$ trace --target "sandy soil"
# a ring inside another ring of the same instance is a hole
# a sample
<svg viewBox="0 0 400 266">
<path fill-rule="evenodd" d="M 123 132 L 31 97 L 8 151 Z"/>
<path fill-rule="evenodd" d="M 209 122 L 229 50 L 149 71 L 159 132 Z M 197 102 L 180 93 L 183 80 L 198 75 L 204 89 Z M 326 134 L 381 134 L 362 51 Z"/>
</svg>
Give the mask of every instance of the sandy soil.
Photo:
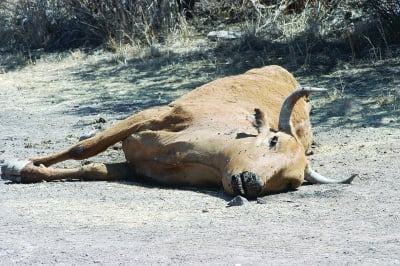
<svg viewBox="0 0 400 266">
<path fill-rule="evenodd" d="M 45 264 L 68 265 L 147 265 L 151 264 L 266 265 L 400 265 L 400 203 L 397 182 L 400 171 L 399 87 L 400 60 L 394 58 L 374 62 L 360 62 L 355 66 L 344 65 L 325 74 L 312 74 L 299 71 L 294 72 L 302 84 L 330 88 L 330 94 L 315 97 L 313 116 L 316 143 L 310 158 L 315 170 L 332 177 L 344 177 L 356 173 L 360 174 L 352 185 L 304 185 L 297 191 L 265 197 L 266 204 L 250 203 L 240 207 L 226 207 L 229 197 L 220 190 L 178 189 L 148 186 L 138 183 L 114 182 L 46 182 L 34 184 L 16 184 L 0 181 L 0 265 L 32 265 Z M 110 55 L 89 57 L 73 54 L 61 59 L 48 59 L 15 71 L 0 74 L 0 162 L 18 157 L 22 158 L 55 152 L 75 142 L 83 133 L 108 127 L 116 121 L 148 106 L 164 104 L 198 85 L 228 73 L 201 59 L 190 61 L 176 61 L 156 59 L 151 63 L 140 60 L 121 61 Z M 123 154 L 117 145 L 91 161 L 123 161 Z M 78 162 L 67 162 L 59 167 L 74 165 Z"/>
</svg>

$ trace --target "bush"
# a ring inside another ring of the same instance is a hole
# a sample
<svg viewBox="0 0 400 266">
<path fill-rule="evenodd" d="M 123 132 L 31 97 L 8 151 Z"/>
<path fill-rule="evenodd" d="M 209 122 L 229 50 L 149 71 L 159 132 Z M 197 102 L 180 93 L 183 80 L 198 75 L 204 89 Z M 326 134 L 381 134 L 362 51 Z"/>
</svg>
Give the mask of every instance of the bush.
<svg viewBox="0 0 400 266">
<path fill-rule="evenodd" d="M 0 24 L 4 25 L 1 34 L 8 37 L 0 41 L 1 46 L 24 46 L 24 49 L 35 49 L 40 48 L 59 49 L 83 46 L 95 46 L 106 42 L 113 43 L 140 43 L 151 44 L 160 40 L 169 31 L 174 30 L 183 18 L 178 11 L 178 6 L 175 0 L 166 0 L 162 1 L 154 0 L 72 0 L 65 1 L 61 0 L 23 0 L 13 1 L 0 2 Z"/>
<path fill-rule="evenodd" d="M 385 34 L 389 41 L 393 41 L 398 42 L 400 41 L 400 0 L 368 0 L 370 1 L 365 1 L 364 5 L 364 9 L 371 12 L 372 14 L 376 14 L 380 20 L 382 24 L 382 28 L 385 32 Z"/>
<path fill-rule="evenodd" d="M 159 1 L 155 0 L 132 0 L 128 1 L 114 0 L 70 0 L 70 12 L 78 22 L 81 30 L 89 36 L 92 36 L 101 41 L 108 40 L 119 43 L 142 43 L 151 44 L 159 41 L 164 38 L 166 33 L 174 29 L 175 26 L 180 24 L 181 17 L 178 11 L 178 7 L 176 1 L 172 0 Z"/>
<path fill-rule="evenodd" d="M 324 42 L 350 42 L 353 54 L 358 47 L 366 46 L 361 42 L 373 41 L 369 28 L 379 29 L 378 38 L 393 41 L 400 41 L 400 0 L 303 0 L 297 1 L 289 0 L 260 0 L 256 1 L 238 0 L 222 0 L 216 1 L 204 0 L 48 0 L 2 0 L 0 4 L 0 33 L 3 37 L 0 41 L 0 47 L 9 47 L 26 50 L 42 48 L 54 50 L 93 46 L 104 44 L 112 48 L 116 48 L 125 43 L 150 45 L 164 40 L 169 33 L 182 31 L 189 23 L 202 33 L 222 26 L 228 28 L 233 25 L 243 28 L 243 36 L 252 36 L 252 40 L 244 40 L 245 47 L 255 47 L 262 50 L 264 44 L 269 42 L 290 43 L 288 42 L 304 43 L 308 50 Z M 373 26 L 370 17 L 376 13 L 381 23 Z M 353 14 L 364 13 L 355 20 Z M 185 19 L 190 17 L 194 19 L 189 22 Z"/>
</svg>

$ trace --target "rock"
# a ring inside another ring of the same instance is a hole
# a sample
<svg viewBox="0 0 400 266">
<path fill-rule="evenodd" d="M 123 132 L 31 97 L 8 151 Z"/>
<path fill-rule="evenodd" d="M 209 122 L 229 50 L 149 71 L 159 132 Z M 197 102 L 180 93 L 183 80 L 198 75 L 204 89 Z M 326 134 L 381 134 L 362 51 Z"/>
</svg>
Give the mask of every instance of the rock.
<svg viewBox="0 0 400 266">
<path fill-rule="evenodd" d="M 249 201 L 245 198 L 241 196 L 237 196 L 232 199 L 232 200 L 228 202 L 227 207 L 237 206 L 241 206 L 247 204 L 248 202 Z"/>
<path fill-rule="evenodd" d="M 106 123 L 107 121 L 105 118 L 101 117 L 100 117 L 94 121 L 96 122 L 94 123 Z"/>
<path fill-rule="evenodd" d="M 216 41 L 220 39 L 225 40 L 232 40 L 237 39 L 241 37 L 241 34 L 234 32 L 230 31 L 226 31 L 222 30 L 224 31 L 212 31 L 207 34 L 207 37 L 212 41 Z"/>
<path fill-rule="evenodd" d="M 79 141 L 84 141 L 82 140 L 88 139 L 95 136 L 98 132 L 97 130 L 92 130 L 94 131 L 87 132 L 80 136 Z"/>
<path fill-rule="evenodd" d="M 268 201 L 264 198 L 257 198 L 257 204 L 266 204 L 267 202 Z"/>
</svg>

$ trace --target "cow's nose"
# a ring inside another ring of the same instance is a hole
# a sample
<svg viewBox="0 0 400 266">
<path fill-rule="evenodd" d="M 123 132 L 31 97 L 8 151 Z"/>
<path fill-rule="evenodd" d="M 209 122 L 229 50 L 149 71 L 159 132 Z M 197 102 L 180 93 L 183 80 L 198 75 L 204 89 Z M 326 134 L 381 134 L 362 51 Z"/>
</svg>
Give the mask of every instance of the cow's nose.
<svg viewBox="0 0 400 266">
<path fill-rule="evenodd" d="M 246 171 L 239 173 L 232 176 L 231 182 L 234 194 L 239 195 L 241 195 L 249 199 L 254 199 L 260 194 L 263 189 L 265 184 L 263 180 L 256 174 L 252 172 Z"/>
</svg>

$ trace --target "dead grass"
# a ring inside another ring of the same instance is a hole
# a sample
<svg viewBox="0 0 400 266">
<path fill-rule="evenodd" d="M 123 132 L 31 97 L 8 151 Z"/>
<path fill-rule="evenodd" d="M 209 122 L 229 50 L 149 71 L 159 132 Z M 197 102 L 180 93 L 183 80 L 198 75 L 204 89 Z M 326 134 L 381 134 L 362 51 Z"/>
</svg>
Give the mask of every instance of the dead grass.
<svg viewBox="0 0 400 266">
<path fill-rule="evenodd" d="M 175 0 L 160 1 L 150 0 L 142 0 L 134 2 L 86 0 L 65 2 L 58 0 L 32 1 L 17 0 L 6 0 L 1 3 L 0 21 L 4 27 L 0 30 L 2 35 L 8 37 L 0 41 L 0 46 L 27 53 L 31 50 L 43 48 L 56 50 L 103 45 L 108 49 L 119 51 L 125 46 L 153 46 L 159 44 L 169 45 L 176 42 L 183 45 L 191 45 L 189 41 L 199 35 L 205 36 L 209 30 L 239 28 L 245 38 L 252 37 L 251 42 L 257 41 L 256 49 L 266 42 L 277 42 L 288 47 L 290 59 L 293 63 L 301 64 L 306 68 L 312 65 L 312 56 L 326 42 L 331 43 L 338 42 L 347 47 L 335 47 L 343 53 L 352 53 L 352 59 L 359 55 L 365 45 L 388 48 L 387 32 L 380 23 L 379 30 L 377 24 L 372 26 L 379 36 L 370 36 L 371 29 L 364 26 L 371 19 L 364 9 L 371 6 L 358 1 L 316 1 L 312 0 L 304 1 L 252 1 L 227 0 L 216 2 L 201 2 L 196 4 L 193 19 L 187 20 L 179 11 Z M 254 49 L 254 46 L 247 45 L 247 49 Z M 264 45 L 265 49 L 272 48 Z"/>
</svg>

